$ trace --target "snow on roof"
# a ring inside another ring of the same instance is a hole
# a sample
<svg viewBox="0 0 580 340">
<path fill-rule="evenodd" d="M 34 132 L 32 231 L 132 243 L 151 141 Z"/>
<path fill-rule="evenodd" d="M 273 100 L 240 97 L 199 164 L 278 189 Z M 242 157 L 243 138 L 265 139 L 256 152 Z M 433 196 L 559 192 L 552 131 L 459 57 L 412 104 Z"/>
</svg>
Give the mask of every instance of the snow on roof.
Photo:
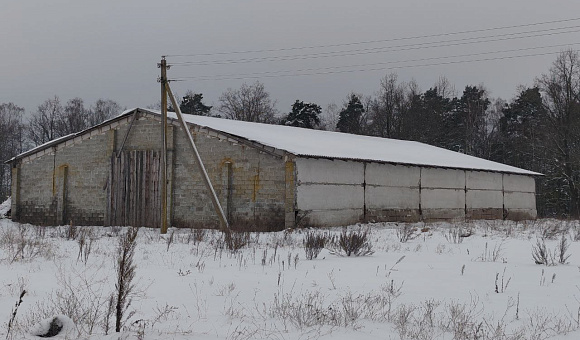
<svg viewBox="0 0 580 340">
<path fill-rule="evenodd" d="M 184 118 L 188 123 L 208 128 L 291 153 L 297 156 L 382 162 L 400 164 L 437 167 L 479 170 L 529 175 L 543 175 L 538 173 L 440 148 L 419 142 L 391 139 L 293 127 L 289 126 L 264 124 L 185 114 Z M 125 111 L 117 116 L 89 129 L 56 139 L 27 151 L 5 162 L 9 163 L 17 159 L 34 153 L 67 140 L 139 110 L 150 113 L 160 115 L 160 111 L 133 108 Z M 173 119 L 177 119 L 175 112 L 169 112 L 168 116 Z"/>
<path fill-rule="evenodd" d="M 279 125 L 272 125 L 193 115 L 183 115 L 185 120 L 189 123 L 219 131 L 291 153 L 297 156 L 373 161 L 413 165 L 480 170 L 530 175 L 542 175 L 538 173 L 475 157 L 418 142 L 357 135 L 335 132 L 308 129 Z M 175 113 L 169 112 L 168 116 L 173 119 L 177 118 Z M 156 111 L 146 110 L 156 114 L 161 114 Z"/>
</svg>

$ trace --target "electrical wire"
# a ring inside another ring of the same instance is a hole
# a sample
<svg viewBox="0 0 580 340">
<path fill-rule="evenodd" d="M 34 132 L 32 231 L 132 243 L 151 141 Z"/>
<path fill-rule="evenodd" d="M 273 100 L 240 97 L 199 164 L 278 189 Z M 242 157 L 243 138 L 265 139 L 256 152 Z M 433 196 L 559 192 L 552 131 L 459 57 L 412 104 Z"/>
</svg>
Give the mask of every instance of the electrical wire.
<svg viewBox="0 0 580 340">
<path fill-rule="evenodd" d="M 273 49 L 250 50 L 242 51 L 217 52 L 213 53 L 181 54 L 174 54 L 166 55 L 166 57 L 195 57 L 237 54 L 258 53 L 265 53 L 291 51 L 299 50 L 325 48 L 351 46 L 366 44 L 380 43 L 400 41 L 417 39 L 438 37 L 486 32 L 490 31 L 510 29 L 527 27 L 544 25 L 562 23 L 576 21 L 580 20 L 580 18 L 568 18 L 570 19 L 565 19 L 523 24 L 517 25 L 493 27 L 489 28 L 471 30 L 451 32 L 436 34 L 413 36 L 388 39 L 363 41 L 335 44 L 296 47 Z"/>
<path fill-rule="evenodd" d="M 264 75 L 232 77 L 226 77 L 222 78 L 216 77 L 214 78 L 186 77 L 173 78 L 169 81 L 185 81 L 189 80 L 204 81 L 238 80 L 268 78 L 295 77 L 305 76 L 322 75 L 336 74 L 361 72 L 393 70 L 409 68 L 427 67 L 476 62 L 512 59 L 519 58 L 552 55 L 562 53 L 560 52 L 547 52 L 545 53 L 528 54 L 522 55 L 477 59 L 454 61 L 413 65 L 396 66 L 394 67 L 367 68 L 351 70 L 331 71 L 324 72 L 304 73 L 273 75 Z M 575 52 L 579 52 L 580 50 L 572 50 Z"/>
<path fill-rule="evenodd" d="M 217 65 L 234 64 L 258 62 L 285 61 L 312 59 L 335 57 L 340 57 L 371 54 L 389 52 L 395 52 L 422 49 L 446 47 L 480 43 L 485 43 L 548 36 L 580 32 L 580 29 L 572 30 L 561 32 L 552 32 L 556 30 L 575 28 L 580 28 L 580 25 L 566 27 L 515 33 L 479 37 L 475 37 L 431 42 L 371 48 L 355 50 L 337 51 L 300 55 L 263 57 L 210 61 L 176 62 L 167 63 L 168 65 L 175 66 L 200 66 Z M 538 33 L 524 36 L 515 36 L 529 33 Z M 540 32 L 548 32 L 546 33 L 539 33 Z"/>
<path fill-rule="evenodd" d="M 471 57 L 494 54 L 527 51 L 540 49 L 555 48 L 567 47 L 580 44 L 580 43 L 572 43 L 568 44 L 562 44 L 545 46 L 522 48 L 475 53 L 456 55 L 415 59 L 394 61 L 365 64 L 360 64 L 339 66 L 335 66 L 319 68 L 310 68 L 294 70 L 267 71 L 242 74 L 226 74 L 211 76 L 196 76 L 200 78 L 227 77 L 227 78 L 234 77 L 255 76 L 262 75 L 286 73 L 297 72 L 307 72 L 329 70 L 358 67 L 372 67 L 382 65 L 386 65 L 404 63 L 419 62 L 455 58 Z"/>
</svg>

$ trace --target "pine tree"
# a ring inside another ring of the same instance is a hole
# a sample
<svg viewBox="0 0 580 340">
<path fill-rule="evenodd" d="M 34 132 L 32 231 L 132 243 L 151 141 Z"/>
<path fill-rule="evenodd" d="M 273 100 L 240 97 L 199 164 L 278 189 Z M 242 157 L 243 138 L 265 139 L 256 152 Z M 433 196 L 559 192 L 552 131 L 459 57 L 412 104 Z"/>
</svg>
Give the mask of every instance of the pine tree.
<svg viewBox="0 0 580 340">
<path fill-rule="evenodd" d="M 200 115 L 204 116 L 208 116 L 211 110 L 212 106 L 207 106 L 202 103 L 203 95 L 200 93 L 193 93 L 192 91 L 188 91 L 184 97 L 180 105 L 180 109 L 182 113 L 187 114 Z"/>
<path fill-rule="evenodd" d="M 454 98 L 452 102 L 452 109 L 446 121 L 446 129 L 449 134 L 445 147 L 452 150 L 475 156 L 482 156 L 481 152 L 482 150 L 480 142 L 484 140 L 485 128 L 485 117 L 487 109 L 491 102 L 488 98 L 485 89 L 475 86 L 466 86 L 461 98 Z"/>
<path fill-rule="evenodd" d="M 284 125 L 313 129 L 317 127 L 320 123 L 321 106 L 313 103 L 305 103 L 302 101 L 297 100 L 292 106 L 292 110 L 285 118 L 283 122 Z"/>
<path fill-rule="evenodd" d="M 360 134 L 362 131 L 362 127 L 361 120 L 365 111 L 364 107 L 359 97 L 355 94 L 351 94 L 350 99 L 346 107 L 340 112 L 339 119 L 337 125 L 337 131 L 355 134 Z"/>
</svg>

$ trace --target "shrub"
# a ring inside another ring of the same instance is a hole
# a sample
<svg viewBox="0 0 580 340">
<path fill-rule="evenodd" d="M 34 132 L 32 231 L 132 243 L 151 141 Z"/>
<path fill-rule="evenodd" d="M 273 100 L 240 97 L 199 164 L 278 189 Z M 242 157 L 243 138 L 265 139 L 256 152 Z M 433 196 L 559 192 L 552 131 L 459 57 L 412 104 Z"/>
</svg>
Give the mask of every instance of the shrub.
<svg viewBox="0 0 580 340">
<path fill-rule="evenodd" d="M 405 243 L 410 240 L 414 238 L 415 236 L 414 234 L 416 230 L 416 228 L 410 227 L 412 226 L 406 223 L 404 223 L 402 228 L 397 226 L 396 231 L 396 232 L 398 239 L 401 243 Z"/>
<path fill-rule="evenodd" d="M 566 264 L 568 260 L 571 255 L 567 253 L 569 248 L 569 244 L 565 234 L 562 234 L 560 241 L 556 249 L 556 254 L 558 258 L 558 262 L 561 264 Z"/>
<path fill-rule="evenodd" d="M 250 236 L 251 236 L 250 232 L 245 231 L 241 231 L 225 230 L 223 233 L 223 238 L 219 240 L 220 247 L 226 248 L 232 252 L 236 252 L 248 245 L 250 242 Z"/>
<path fill-rule="evenodd" d="M 91 227 L 86 227 L 81 229 L 76 240 L 79 247 L 79 252 L 77 257 L 77 261 L 82 260 L 84 264 L 87 264 L 90 255 L 92 250 L 92 246 L 95 240 L 94 232 Z"/>
<path fill-rule="evenodd" d="M 548 265 L 553 264 L 553 261 L 551 261 L 551 257 L 547 248 L 545 242 L 543 238 L 541 239 L 538 238 L 536 241 L 536 245 L 532 245 L 532 255 L 533 259 L 536 264 L 541 264 Z"/>
<path fill-rule="evenodd" d="M 56 275 L 58 287 L 47 299 L 37 302 L 27 315 L 27 323 L 30 325 L 36 324 L 50 315 L 65 315 L 71 319 L 74 323 L 79 335 L 90 335 L 95 332 L 95 328 L 101 324 L 107 302 L 107 297 L 105 287 L 108 286 L 107 278 L 100 275 L 101 266 L 94 272 L 85 266 L 81 272 L 77 272 L 74 267 L 69 268 L 63 266 L 59 266 Z"/>
<path fill-rule="evenodd" d="M 369 239 L 369 234 L 368 229 L 362 230 L 353 230 L 349 231 L 345 227 L 337 239 L 330 242 L 330 252 L 336 255 L 343 256 L 364 256 L 373 254 L 372 245 Z"/>
<path fill-rule="evenodd" d="M 485 243 L 485 247 L 483 252 L 480 256 L 476 258 L 477 261 L 488 262 L 496 262 L 501 259 L 503 263 L 507 263 L 506 259 L 502 257 L 504 248 L 503 247 L 503 241 L 499 243 L 497 243 L 492 247 L 494 248 L 489 248 L 487 242 Z"/>
<path fill-rule="evenodd" d="M 45 238 L 34 235 L 29 228 L 23 225 L 19 225 L 17 229 L 7 228 L 0 233 L 0 247 L 4 249 L 7 256 L 6 260 L 10 263 L 21 261 L 30 261 L 38 257 L 43 257 L 49 259 L 54 257 L 54 253 L 53 244 L 49 243 Z"/>
<path fill-rule="evenodd" d="M 555 265 L 558 263 L 562 264 L 566 264 L 568 260 L 571 255 L 568 254 L 569 244 L 565 234 L 562 234 L 560 241 L 556 247 L 553 252 L 548 249 L 543 238 L 541 239 L 537 239 L 536 244 L 532 246 L 532 255 L 533 259 L 536 264 L 551 265 Z"/>
<path fill-rule="evenodd" d="M 324 233 L 320 233 L 312 231 L 308 231 L 305 236 L 303 243 L 307 259 L 310 260 L 317 258 L 317 257 L 321 251 L 325 246 L 329 238 L 328 234 Z"/>
</svg>

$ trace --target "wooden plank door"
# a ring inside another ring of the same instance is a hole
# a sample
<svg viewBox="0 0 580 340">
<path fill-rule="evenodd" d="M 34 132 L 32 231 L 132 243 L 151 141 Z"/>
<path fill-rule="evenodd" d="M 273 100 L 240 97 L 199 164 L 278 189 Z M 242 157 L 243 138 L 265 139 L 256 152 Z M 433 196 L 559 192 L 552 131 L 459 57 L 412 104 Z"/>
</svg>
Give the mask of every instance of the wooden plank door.
<svg viewBox="0 0 580 340">
<path fill-rule="evenodd" d="M 109 225 L 124 226 L 132 226 L 159 227 L 161 206 L 159 182 L 160 178 L 160 152 L 147 150 L 145 151 L 124 151 L 119 154 L 114 152 L 111 158 L 111 168 L 109 198 Z"/>
</svg>

